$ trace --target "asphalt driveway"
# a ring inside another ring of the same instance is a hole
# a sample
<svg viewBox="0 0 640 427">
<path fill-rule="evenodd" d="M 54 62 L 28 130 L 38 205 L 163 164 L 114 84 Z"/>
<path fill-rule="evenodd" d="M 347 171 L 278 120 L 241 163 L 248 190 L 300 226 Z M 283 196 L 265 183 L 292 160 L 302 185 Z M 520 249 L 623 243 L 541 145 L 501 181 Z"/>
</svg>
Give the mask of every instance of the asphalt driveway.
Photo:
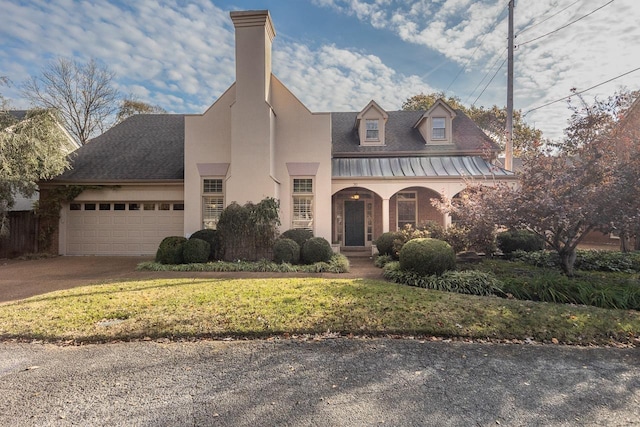
<svg viewBox="0 0 640 427">
<path fill-rule="evenodd" d="M 154 278 L 183 278 L 200 277 L 223 278 L 280 277 L 305 277 L 309 276 L 320 277 L 355 278 L 382 278 L 381 270 L 373 266 L 373 261 L 369 258 L 350 258 L 351 272 L 343 274 L 322 273 L 316 274 L 290 273 L 247 273 L 241 272 L 224 273 L 202 272 L 162 272 L 136 271 L 136 267 L 140 262 L 153 260 L 147 257 L 110 257 L 106 256 L 66 257 L 61 256 L 34 260 L 0 260 L 0 302 L 15 300 L 58 290 L 93 284 L 126 280 L 142 280 Z"/>
<path fill-rule="evenodd" d="M 640 355 L 638 349 L 582 348 L 545 345 L 508 345 L 380 339 L 311 339 L 307 340 L 163 342 L 139 342 L 67 347 L 33 344 L 0 343 L 0 425 L 21 426 L 51 425 L 114 426 L 377 426 L 640 426 Z"/>
</svg>

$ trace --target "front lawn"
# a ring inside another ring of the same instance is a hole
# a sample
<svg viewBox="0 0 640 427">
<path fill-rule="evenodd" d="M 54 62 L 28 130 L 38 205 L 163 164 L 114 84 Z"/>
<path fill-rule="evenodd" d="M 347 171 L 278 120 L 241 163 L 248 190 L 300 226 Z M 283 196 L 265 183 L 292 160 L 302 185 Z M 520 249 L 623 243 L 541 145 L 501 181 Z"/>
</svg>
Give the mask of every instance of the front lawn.
<svg viewBox="0 0 640 427">
<path fill-rule="evenodd" d="M 453 337 L 480 339 L 553 342 L 576 344 L 602 344 L 619 343 L 638 346 L 640 337 L 640 312 L 628 310 L 610 310 L 583 306 L 544 303 L 465 295 L 423 289 L 374 280 L 344 279 L 294 278 L 225 280 L 193 278 L 189 279 L 161 279 L 89 286 L 51 293 L 19 301 L 0 304 L 0 339 L 41 340 L 56 342 L 94 342 L 167 337 L 171 339 L 286 336 L 332 333 L 379 336 L 386 335 Z"/>
</svg>

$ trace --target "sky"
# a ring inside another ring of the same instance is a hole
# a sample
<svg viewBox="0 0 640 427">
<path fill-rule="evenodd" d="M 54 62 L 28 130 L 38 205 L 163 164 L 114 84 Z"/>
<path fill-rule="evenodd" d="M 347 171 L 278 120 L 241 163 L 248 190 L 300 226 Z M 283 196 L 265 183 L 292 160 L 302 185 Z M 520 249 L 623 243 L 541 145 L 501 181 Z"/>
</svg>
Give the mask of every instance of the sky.
<svg viewBox="0 0 640 427">
<path fill-rule="evenodd" d="M 398 110 L 406 99 L 420 93 L 444 92 L 448 96 L 457 96 L 466 106 L 506 106 L 507 68 L 508 0 L 127 0 L 123 1 L 29 0 L 0 0 L 3 19 L 0 28 L 0 76 L 8 77 L 11 84 L 0 89 L 13 108 L 29 108 L 19 89 L 28 76 L 38 75 L 54 58 L 63 57 L 85 62 L 94 57 L 117 74 L 114 83 L 123 95 L 152 104 L 174 113 L 202 113 L 235 81 L 234 32 L 229 12 L 235 10 L 269 9 L 277 33 L 273 45 L 273 73 L 312 111 L 360 111 L 372 99 L 387 111 Z M 565 100 L 536 108 L 570 95 L 573 87 L 579 91 L 598 86 L 582 94 L 588 102 L 609 96 L 622 89 L 640 90 L 640 69 L 619 78 L 615 78 L 640 67 L 640 0 L 515 0 L 514 108 L 526 113 L 525 121 L 551 139 L 560 139 L 571 113 Z"/>
</svg>

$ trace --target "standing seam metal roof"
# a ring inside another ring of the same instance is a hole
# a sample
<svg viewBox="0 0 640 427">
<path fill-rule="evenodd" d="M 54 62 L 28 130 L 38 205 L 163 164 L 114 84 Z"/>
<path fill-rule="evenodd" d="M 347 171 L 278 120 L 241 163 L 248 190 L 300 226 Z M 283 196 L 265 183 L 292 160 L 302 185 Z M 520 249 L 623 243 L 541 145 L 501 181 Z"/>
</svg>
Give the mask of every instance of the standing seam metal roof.
<svg viewBox="0 0 640 427">
<path fill-rule="evenodd" d="M 440 156 L 436 157 L 393 157 L 371 158 L 332 158 L 332 177 L 336 178 L 347 177 L 425 177 L 429 178 L 442 177 L 473 177 L 514 176 L 514 173 L 492 164 L 479 156 Z"/>
</svg>

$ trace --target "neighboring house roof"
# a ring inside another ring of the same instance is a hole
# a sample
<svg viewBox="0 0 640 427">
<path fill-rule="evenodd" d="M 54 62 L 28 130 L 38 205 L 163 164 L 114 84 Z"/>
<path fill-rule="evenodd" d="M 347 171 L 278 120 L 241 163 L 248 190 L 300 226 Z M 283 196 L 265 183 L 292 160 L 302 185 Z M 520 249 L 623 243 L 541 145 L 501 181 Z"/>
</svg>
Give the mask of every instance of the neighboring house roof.
<svg viewBox="0 0 640 427">
<path fill-rule="evenodd" d="M 433 157 L 399 157 L 333 158 L 332 163 L 332 176 L 336 178 L 357 177 L 478 177 L 513 176 L 513 172 L 508 171 L 491 163 L 479 156 L 435 156 Z"/>
<path fill-rule="evenodd" d="M 358 137 L 358 133 L 355 127 L 357 112 L 344 112 L 332 113 L 332 129 L 333 151 L 333 157 L 403 155 L 416 155 L 420 156 L 478 154 L 499 151 L 498 145 L 490 138 L 461 110 L 455 110 L 456 116 L 452 121 L 453 133 L 453 144 L 426 144 L 418 129 L 414 127 L 426 111 L 390 111 L 386 124 L 385 145 L 369 146 L 361 146 Z"/>
<path fill-rule="evenodd" d="M 71 169 L 56 177 L 53 181 L 80 181 L 84 182 L 113 181 L 184 180 L 184 115 L 170 114 L 141 114 L 129 117 L 103 134 L 93 139 L 70 155 Z"/>
</svg>

